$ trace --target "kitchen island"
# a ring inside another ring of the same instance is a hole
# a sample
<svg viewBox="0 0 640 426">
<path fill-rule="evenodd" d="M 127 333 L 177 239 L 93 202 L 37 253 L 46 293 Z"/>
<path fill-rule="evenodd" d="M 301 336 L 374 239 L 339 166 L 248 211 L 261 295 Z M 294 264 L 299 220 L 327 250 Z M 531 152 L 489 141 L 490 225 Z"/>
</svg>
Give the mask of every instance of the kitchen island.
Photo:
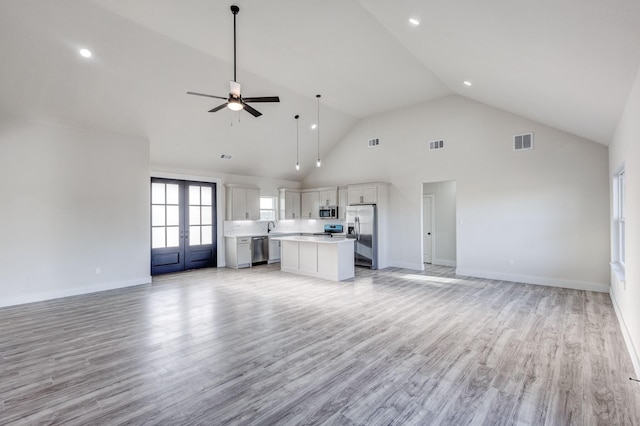
<svg viewBox="0 0 640 426">
<path fill-rule="evenodd" d="M 278 238 L 281 242 L 281 270 L 287 272 L 337 281 L 341 281 L 354 277 L 354 239 L 332 238 L 325 236 L 288 236 Z"/>
</svg>

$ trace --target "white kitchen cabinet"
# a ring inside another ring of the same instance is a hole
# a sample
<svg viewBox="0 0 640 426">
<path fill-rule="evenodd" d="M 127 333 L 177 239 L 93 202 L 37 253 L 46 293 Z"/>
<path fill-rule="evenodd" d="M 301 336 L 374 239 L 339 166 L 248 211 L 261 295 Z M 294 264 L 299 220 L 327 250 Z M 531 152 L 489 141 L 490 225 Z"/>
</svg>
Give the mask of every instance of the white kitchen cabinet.
<svg viewBox="0 0 640 426">
<path fill-rule="evenodd" d="M 322 190 L 319 191 L 319 196 L 320 206 L 333 206 L 337 205 L 337 188 Z"/>
<path fill-rule="evenodd" d="M 348 204 L 375 204 L 378 202 L 377 187 L 374 185 L 350 185 L 348 188 Z"/>
<path fill-rule="evenodd" d="M 318 269 L 318 260 L 317 256 L 318 244 L 314 242 L 300 242 L 298 246 L 299 262 L 299 272 L 303 274 L 316 274 Z"/>
<path fill-rule="evenodd" d="M 227 189 L 227 220 L 260 220 L 260 190 L 257 188 L 250 188 L 233 186 L 229 186 Z"/>
<path fill-rule="evenodd" d="M 301 193 L 301 217 L 304 219 L 315 219 L 319 218 L 319 212 L 320 202 L 319 191 L 306 191 Z"/>
<path fill-rule="evenodd" d="M 306 236 L 281 237 L 282 248 L 281 271 L 337 281 L 353 278 L 355 274 L 354 263 L 354 239 L 344 239 Z"/>
<path fill-rule="evenodd" d="M 269 238 L 269 256 L 268 263 L 275 263 L 280 262 L 281 258 L 281 243 L 279 239 L 275 239 Z"/>
<path fill-rule="evenodd" d="M 340 188 L 338 191 L 338 218 L 342 220 L 346 220 L 346 208 L 348 204 L 348 192 L 347 188 Z"/>
<path fill-rule="evenodd" d="M 226 266 L 232 268 L 246 268 L 251 266 L 251 237 L 225 237 L 225 248 Z"/>
<path fill-rule="evenodd" d="M 300 192 L 298 191 L 286 189 L 280 189 L 280 209 L 279 216 L 280 220 L 293 219 L 299 219 L 301 216 L 301 199 Z"/>
</svg>

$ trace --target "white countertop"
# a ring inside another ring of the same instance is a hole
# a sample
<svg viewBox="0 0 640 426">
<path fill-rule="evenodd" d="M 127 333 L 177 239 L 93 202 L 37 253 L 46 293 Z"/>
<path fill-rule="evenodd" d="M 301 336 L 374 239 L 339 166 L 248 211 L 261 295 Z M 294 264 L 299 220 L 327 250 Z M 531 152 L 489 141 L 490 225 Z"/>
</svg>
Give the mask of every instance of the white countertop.
<svg viewBox="0 0 640 426">
<path fill-rule="evenodd" d="M 355 240 L 342 237 L 337 237 L 333 238 L 326 236 L 283 236 L 281 237 L 274 237 L 273 239 L 284 241 L 309 242 L 313 242 L 326 244 L 330 244 L 351 243 Z"/>
</svg>

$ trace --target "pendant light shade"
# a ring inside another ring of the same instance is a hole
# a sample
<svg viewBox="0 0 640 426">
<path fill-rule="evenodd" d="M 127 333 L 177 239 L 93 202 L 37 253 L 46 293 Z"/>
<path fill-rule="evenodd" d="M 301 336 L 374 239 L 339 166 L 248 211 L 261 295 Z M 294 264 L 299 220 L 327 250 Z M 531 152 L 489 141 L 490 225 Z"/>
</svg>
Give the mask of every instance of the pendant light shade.
<svg viewBox="0 0 640 426">
<path fill-rule="evenodd" d="M 296 123 L 296 164 L 295 166 L 296 170 L 300 170 L 299 157 L 299 125 L 298 118 L 299 120 L 299 115 L 295 115 Z"/>
<path fill-rule="evenodd" d="M 319 93 L 317 96 L 316 94 L 317 102 L 317 159 L 316 166 L 319 167 L 321 166 L 320 151 L 320 103 L 319 105 L 321 95 Z"/>
</svg>

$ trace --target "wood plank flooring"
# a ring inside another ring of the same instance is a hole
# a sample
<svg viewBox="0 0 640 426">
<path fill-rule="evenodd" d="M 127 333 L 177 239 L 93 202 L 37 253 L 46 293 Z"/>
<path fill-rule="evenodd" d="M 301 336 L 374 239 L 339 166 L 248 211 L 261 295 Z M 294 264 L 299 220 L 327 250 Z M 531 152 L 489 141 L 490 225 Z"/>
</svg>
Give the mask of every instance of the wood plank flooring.
<svg viewBox="0 0 640 426">
<path fill-rule="evenodd" d="M 339 283 L 281 273 L 278 265 L 264 265 L 248 270 L 210 269 L 157 277 L 149 285 L 0 309 L 0 424 L 131 425 L 303 424 L 382 425 L 640 425 L 640 384 L 629 380 L 634 374 L 608 294 L 604 294 L 455 276 L 451 268 L 433 267 L 422 273 L 399 269 L 372 271 L 358 268 L 354 279 Z"/>
</svg>

